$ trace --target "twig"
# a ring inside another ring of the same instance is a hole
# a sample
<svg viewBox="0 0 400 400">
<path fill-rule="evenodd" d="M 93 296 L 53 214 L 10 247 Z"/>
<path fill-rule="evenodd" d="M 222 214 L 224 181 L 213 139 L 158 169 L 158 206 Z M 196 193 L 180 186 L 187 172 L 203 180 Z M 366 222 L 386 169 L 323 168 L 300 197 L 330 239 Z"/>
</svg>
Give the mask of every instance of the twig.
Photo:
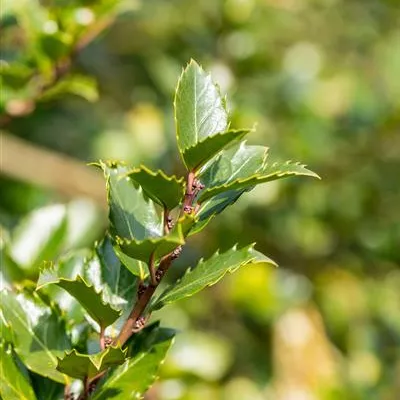
<svg viewBox="0 0 400 400">
<path fill-rule="evenodd" d="M 156 274 L 155 267 L 155 251 L 153 251 L 150 256 L 149 263 L 149 269 L 150 273 L 151 285 L 156 286 L 157 284 Z"/>
</svg>

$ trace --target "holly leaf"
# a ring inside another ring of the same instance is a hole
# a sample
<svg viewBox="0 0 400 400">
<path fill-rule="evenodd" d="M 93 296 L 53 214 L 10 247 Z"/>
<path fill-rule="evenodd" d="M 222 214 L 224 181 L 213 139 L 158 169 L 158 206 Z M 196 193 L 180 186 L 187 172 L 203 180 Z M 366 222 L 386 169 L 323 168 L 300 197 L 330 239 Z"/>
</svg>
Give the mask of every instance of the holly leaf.
<svg viewBox="0 0 400 400">
<path fill-rule="evenodd" d="M 221 254 L 217 253 L 207 260 L 201 260 L 193 270 L 189 268 L 180 280 L 165 290 L 155 302 L 152 306 L 153 311 L 159 309 L 165 305 L 183 299 L 181 298 L 189 297 L 207 287 L 216 284 L 227 272 L 232 273 L 240 267 L 246 265 L 258 263 L 264 263 L 276 266 L 275 262 L 255 250 L 253 245 L 249 245 L 239 249 L 235 247 Z"/>
<path fill-rule="evenodd" d="M 130 171 L 126 174 L 130 179 L 140 185 L 148 196 L 154 201 L 166 208 L 167 210 L 171 210 L 180 204 L 185 194 L 185 184 L 183 178 L 179 179 L 174 176 L 169 177 L 161 170 L 154 172 L 142 165 L 140 168 L 136 168 Z"/>
<path fill-rule="evenodd" d="M 212 219 L 212 218 L 226 209 L 229 206 L 233 204 L 240 198 L 243 193 L 252 189 L 253 187 L 243 189 L 237 190 L 231 190 L 225 191 L 214 196 L 206 200 L 201 204 L 197 214 L 197 220 L 191 228 L 189 233 L 189 237 L 190 236 L 199 232 L 205 228 Z"/>
<path fill-rule="evenodd" d="M 219 152 L 227 146 L 244 138 L 251 130 L 247 129 L 243 129 L 239 130 L 230 130 L 218 133 L 212 136 L 208 136 L 187 149 L 183 150 L 182 156 L 186 165 L 189 170 L 196 171 Z"/>
<path fill-rule="evenodd" d="M 104 300 L 102 291 L 96 291 L 93 285 L 91 285 L 80 275 L 73 271 L 62 268 L 62 264 L 57 264 L 56 266 L 41 270 L 37 285 L 37 290 L 38 290 L 47 285 L 54 284 L 64 289 L 79 302 L 93 320 L 94 320 L 99 324 L 102 329 L 110 325 L 120 316 L 121 312 L 112 307 L 109 303 Z"/>
<path fill-rule="evenodd" d="M 59 309 L 53 306 L 51 307 L 43 303 L 36 293 L 31 294 L 23 293 L 16 294 L 9 291 L 2 291 L 0 309 L 4 319 L 8 325 L 12 327 L 13 331 L 13 342 L 15 351 L 28 369 L 38 374 L 64 384 L 69 384 L 69 378 L 56 370 L 57 358 L 62 356 L 65 350 L 70 349 L 71 345 L 70 341 L 66 333 L 66 327 L 65 322 L 61 317 Z"/>
<path fill-rule="evenodd" d="M 139 240 L 155 237 L 159 237 L 163 235 L 163 222 L 162 218 L 157 212 L 154 202 L 145 195 L 141 186 L 137 184 L 133 184 L 126 176 L 128 169 L 124 164 L 113 162 L 100 162 L 96 165 L 101 167 L 107 180 L 107 188 L 110 211 L 109 217 L 111 225 L 111 234 L 128 239 Z"/>
<path fill-rule="evenodd" d="M 22 400 L 37 400 L 26 370 L 21 365 L 17 365 L 16 358 L 11 345 L 0 341 L 0 395 L 3 400 L 13 400 L 17 399 Z"/>
<path fill-rule="evenodd" d="M 119 347 L 111 346 L 99 353 L 90 355 L 78 353 L 74 348 L 71 352 L 67 352 L 64 357 L 58 359 L 57 370 L 65 374 L 74 378 L 83 380 L 87 378 L 91 379 L 103 371 L 113 366 L 123 364 L 125 360 L 127 349 L 123 350 Z"/>
<path fill-rule="evenodd" d="M 192 59 L 187 67 L 183 72 L 179 80 L 176 90 L 174 104 L 177 141 L 182 158 L 188 168 L 192 164 L 187 165 L 185 157 L 182 156 L 186 150 L 195 146 L 201 141 L 208 137 L 227 130 L 228 126 L 228 114 L 226 108 L 225 100 L 220 95 L 218 88 L 212 81 L 210 76 Z"/>
<path fill-rule="evenodd" d="M 159 367 L 162 363 L 172 343 L 174 334 L 173 330 L 160 328 L 156 325 L 151 327 L 151 331 L 146 331 L 146 336 L 141 342 L 135 355 L 120 366 L 110 373 L 93 395 L 93 400 L 124 400 L 130 398 L 141 398 L 151 385 L 157 378 L 157 374 Z"/>
<path fill-rule="evenodd" d="M 156 260 L 169 253 L 174 250 L 177 246 L 185 244 L 185 242 L 181 226 L 178 224 L 170 233 L 160 238 L 148 239 L 142 241 L 128 240 L 117 237 L 116 242 L 121 249 L 123 253 L 133 258 L 147 262 L 149 261 L 151 255 L 153 254 Z"/>
<path fill-rule="evenodd" d="M 137 276 L 140 280 L 144 280 L 149 274 L 149 270 L 146 263 L 140 260 L 135 259 L 123 253 L 121 249 L 114 245 L 114 251 L 122 265 L 126 267 L 133 275 Z"/>
<path fill-rule="evenodd" d="M 292 176 L 300 176 L 298 175 L 314 177 L 320 179 L 318 175 L 312 171 L 308 169 L 303 165 L 299 163 L 294 163 L 290 161 L 287 161 L 283 163 L 276 162 L 267 164 L 257 173 L 251 176 L 240 178 L 233 180 L 228 180 L 225 184 L 212 187 L 205 190 L 200 196 L 199 202 L 201 202 L 228 190 L 239 190 L 244 188 L 253 187 L 260 184 Z"/>
</svg>

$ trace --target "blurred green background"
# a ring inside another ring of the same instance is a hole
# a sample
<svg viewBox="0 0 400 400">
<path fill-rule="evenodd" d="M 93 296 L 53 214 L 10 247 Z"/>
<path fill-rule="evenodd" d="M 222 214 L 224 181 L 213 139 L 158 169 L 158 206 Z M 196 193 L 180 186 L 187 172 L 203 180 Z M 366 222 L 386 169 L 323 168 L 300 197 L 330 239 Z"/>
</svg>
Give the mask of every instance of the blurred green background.
<svg viewBox="0 0 400 400">
<path fill-rule="evenodd" d="M 164 309 L 159 315 L 165 325 L 182 330 L 161 372 L 161 379 L 147 395 L 150 400 L 309 400 L 324 399 L 396 400 L 400 398 L 400 4 L 398 0 L 190 0 L 70 1 L 5 0 L 2 4 L 1 47 L 2 82 L 0 104 L 4 139 L 2 143 L 2 173 L 0 177 L 0 220 L 3 238 L 14 240 L 12 257 L 23 264 L 32 241 L 51 228 L 59 239 L 67 231 L 67 239 L 58 240 L 44 253 L 50 257 L 71 247 L 90 246 L 102 233 L 107 222 L 102 200 L 103 182 L 84 163 L 100 159 L 121 159 L 135 165 L 141 163 L 166 169 L 170 173 L 184 174 L 175 143 L 172 99 L 181 68 L 193 57 L 204 66 L 227 94 L 234 127 L 258 126 L 249 141 L 269 145 L 273 155 L 306 163 L 324 179 L 320 181 L 299 178 L 274 182 L 257 188 L 212 222 L 206 232 L 192 239 L 169 278 L 174 279 L 202 256 L 209 256 L 218 248 L 256 241 L 258 249 L 280 263 L 279 270 L 256 267 L 242 270 L 195 297 Z M 66 49 L 99 21 L 107 26 L 75 56 L 69 70 L 52 92 L 31 100 L 40 79 L 53 79 L 54 65 L 62 70 Z M 81 169 L 65 161 L 64 155 L 80 160 Z M 69 227 L 60 226 L 60 216 L 68 213 Z M 43 157 L 29 151 L 40 145 Z"/>
</svg>

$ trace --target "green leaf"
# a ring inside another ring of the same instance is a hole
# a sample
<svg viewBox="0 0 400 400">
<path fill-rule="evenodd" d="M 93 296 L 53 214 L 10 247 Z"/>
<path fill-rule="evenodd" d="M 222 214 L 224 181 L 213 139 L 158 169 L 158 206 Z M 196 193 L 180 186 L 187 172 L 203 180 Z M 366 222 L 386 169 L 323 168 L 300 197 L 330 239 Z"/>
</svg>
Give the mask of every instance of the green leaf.
<svg viewBox="0 0 400 400">
<path fill-rule="evenodd" d="M 74 348 L 71 352 L 67 352 L 63 358 L 58 360 L 57 370 L 74 378 L 83 380 L 87 378 L 91 379 L 103 371 L 113 366 L 123 364 L 124 362 L 127 349 L 123 350 L 119 347 L 111 346 L 99 353 L 90 355 L 78 353 Z"/>
<path fill-rule="evenodd" d="M 193 60 L 191 61 L 183 72 L 179 80 L 174 99 L 176 130 L 178 146 L 184 162 L 186 163 L 183 153 L 188 149 L 193 147 L 208 137 L 227 130 L 228 126 L 228 115 L 224 99 L 221 96 L 217 86 L 213 84 L 210 75 L 206 74 L 202 68 Z"/>
<path fill-rule="evenodd" d="M 191 147 L 184 150 L 182 155 L 185 163 L 188 169 L 196 171 L 219 152 L 227 146 L 244 138 L 251 130 L 247 129 L 240 130 L 230 130 L 218 133 L 212 136 L 208 136 Z"/>
<path fill-rule="evenodd" d="M 169 177 L 163 171 L 159 170 L 155 173 L 144 166 L 139 167 L 141 168 L 136 168 L 128 172 L 127 175 L 131 180 L 139 184 L 150 198 L 154 201 L 165 207 L 167 210 L 171 210 L 180 204 L 185 194 L 185 186 L 184 179 L 182 178 L 178 180 L 175 176 Z"/>
<path fill-rule="evenodd" d="M 32 387 L 27 373 L 24 374 L 20 365 L 17 365 L 14 352 L 11 345 L 0 341 L 0 395 L 3 400 L 36 400 L 36 397 Z"/>
<path fill-rule="evenodd" d="M 68 54 L 72 49 L 72 38 L 70 34 L 63 32 L 58 31 L 54 33 L 50 34 L 45 33 L 40 35 L 38 39 L 38 43 L 40 47 L 44 54 L 52 60 L 57 60 L 68 55 Z"/>
<path fill-rule="evenodd" d="M 59 383 L 43 377 L 32 372 L 31 371 L 30 375 L 33 387 L 38 400 L 64 400 L 64 385 Z"/>
<path fill-rule="evenodd" d="M 306 166 L 299 163 L 294 163 L 290 161 L 287 161 L 283 163 L 274 162 L 274 163 L 267 164 L 257 173 L 252 176 L 248 176 L 247 178 L 239 178 L 233 181 L 229 181 L 225 184 L 206 189 L 201 195 L 199 201 L 201 202 L 227 190 L 237 190 L 279 179 L 294 176 L 300 176 L 298 175 L 314 177 L 320 179 L 319 176 L 312 171 L 304 167 Z"/>
<path fill-rule="evenodd" d="M 163 361 L 173 341 L 173 330 L 159 328 L 155 330 L 152 327 L 150 340 L 146 340 L 144 345 L 134 357 L 128 360 L 122 365 L 115 369 L 93 395 L 93 400 L 117 400 L 136 399 L 141 398 L 155 380 L 156 380 L 159 367 Z"/>
<path fill-rule="evenodd" d="M 121 308 L 130 307 L 133 300 L 136 294 L 136 279 L 134 275 L 145 278 L 148 273 L 147 268 L 143 262 L 136 260 L 124 255 L 120 259 L 121 256 L 113 246 L 109 236 L 105 236 L 102 242 L 95 247 L 96 254 L 99 262 L 97 263 L 92 261 L 89 263 L 85 273 L 86 278 L 95 285 L 96 290 L 103 289 L 106 298 L 114 307 Z M 142 275 L 138 274 L 134 274 L 132 270 L 135 262 L 138 269 L 142 268 Z"/>
<path fill-rule="evenodd" d="M 215 284 L 228 272 L 232 273 L 237 269 L 242 266 L 253 263 L 267 263 L 271 265 L 276 265 L 276 263 L 253 249 L 253 244 L 239 249 L 233 248 L 221 254 L 217 253 L 207 260 L 201 260 L 194 269 L 188 269 L 184 275 L 178 282 L 166 289 L 152 306 L 153 310 L 159 309 L 165 305 L 193 295 L 198 292 L 207 287 Z"/>
<path fill-rule="evenodd" d="M 121 249 L 118 248 L 118 246 L 114 246 L 114 251 L 116 255 L 124 267 L 125 266 L 133 275 L 138 276 L 140 280 L 144 280 L 149 274 L 149 270 L 146 263 L 140 260 L 135 259 L 123 253 Z"/>
<path fill-rule="evenodd" d="M 206 227 L 213 217 L 220 213 L 224 210 L 229 206 L 233 204 L 240 198 L 243 193 L 252 189 L 254 187 L 249 187 L 249 188 L 237 190 L 229 190 L 218 194 L 206 200 L 201 204 L 197 215 L 198 219 L 194 225 L 191 229 L 189 235 L 195 234 L 199 232 Z"/>
<path fill-rule="evenodd" d="M 150 238 L 159 237 L 163 236 L 163 222 L 162 217 L 157 212 L 154 202 L 145 195 L 140 185 L 134 185 L 127 177 L 120 179 L 128 173 L 128 168 L 120 163 L 112 162 L 104 162 L 100 161 L 97 165 L 103 169 L 107 181 L 108 199 L 110 210 L 111 233 L 123 238 L 137 240 L 142 240 Z"/>
<path fill-rule="evenodd" d="M 65 350 L 71 349 L 70 341 L 66 333 L 66 328 L 65 323 L 61 317 L 59 311 L 54 307 L 49 307 L 34 293 L 30 295 L 26 293 L 15 294 L 8 291 L 1 291 L 1 298 L 0 309 L 7 324 L 11 326 L 13 330 L 14 347 L 16 352 L 28 369 L 41 375 L 61 383 L 68 384 L 70 379 L 56 370 L 57 358 L 62 356 Z"/>
<path fill-rule="evenodd" d="M 65 290 L 79 302 L 85 309 L 91 318 L 97 322 L 102 328 L 104 328 L 110 325 L 119 317 L 121 313 L 104 300 L 102 291 L 96 291 L 93 285 L 86 282 L 84 278 L 78 274 L 62 268 L 62 264 L 58 264 L 55 266 L 42 270 L 39 277 L 37 285 L 37 290 L 49 284 L 55 284 Z"/>
<path fill-rule="evenodd" d="M 131 257 L 147 262 L 149 261 L 150 257 L 153 253 L 156 260 L 169 253 L 174 250 L 177 246 L 185 244 L 185 242 L 181 226 L 178 224 L 169 234 L 159 238 L 142 240 L 144 241 L 128 240 L 117 237 L 116 241 L 118 245 L 125 254 Z"/>
<path fill-rule="evenodd" d="M 0 66 L 0 76 L 3 90 L 3 84 L 14 89 L 19 89 L 28 84 L 29 80 L 33 77 L 34 71 L 26 65 L 21 63 L 14 63 L 10 64 L 6 63 L 2 63 Z"/>
<path fill-rule="evenodd" d="M 66 207 L 63 205 L 52 205 L 35 211 L 28 215 L 17 227 L 13 232 L 9 247 L 10 255 L 15 262 L 22 268 L 32 275 L 37 271 L 39 265 L 45 260 L 49 260 L 55 257 L 62 247 L 66 232 Z"/>
<path fill-rule="evenodd" d="M 81 97 L 89 102 L 93 102 L 97 101 L 99 97 L 97 83 L 95 79 L 91 77 L 82 75 L 74 74 L 75 75 L 70 75 L 61 80 L 54 85 L 53 85 L 48 89 L 39 97 L 38 101 L 46 102 L 60 97 L 66 94 L 70 94 L 75 95 Z"/>
</svg>

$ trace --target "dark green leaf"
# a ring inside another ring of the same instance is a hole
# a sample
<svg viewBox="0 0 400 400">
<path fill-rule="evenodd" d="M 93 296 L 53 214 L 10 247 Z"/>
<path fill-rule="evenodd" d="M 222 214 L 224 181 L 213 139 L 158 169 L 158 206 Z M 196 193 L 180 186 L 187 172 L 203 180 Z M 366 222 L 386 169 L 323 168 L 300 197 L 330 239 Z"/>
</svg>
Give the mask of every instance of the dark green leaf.
<svg viewBox="0 0 400 400">
<path fill-rule="evenodd" d="M 144 166 L 139 167 L 141 168 L 136 168 L 128 172 L 127 176 L 142 187 L 146 194 L 153 200 L 163 206 L 168 210 L 171 210 L 180 204 L 184 196 L 185 190 L 185 186 L 184 179 L 182 178 L 178 180 L 175 176 L 169 177 L 163 171 L 159 170 L 155 173 Z"/>
<path fill-rule="evenodd" d="M 243 129 L 241 130 L 230 130 L 218 133 L 212 136 L 209 136 L 183 151 L 183 157 L 186 165 L 189 170 L 197 170 L 224 148 L 229 145 L 244 138 L 250 131 L 249 129 Z"/>
<path fill-rule="evenodd" d="M 128 240 L 116 237 L 118 245 L 125 254 L 131 257 L 147 262 L 149 261 L 151 254 L 154 253 L 155 259 L 158 259 L 174 250 L 176 247 L 185 243 L 181 226 L 178 224 L 176 228 L 172 230 L 169 234 L 159 238 L 143 240 L 143 241 Z"/>
<path fill-rule="evenodd" d="M 70 341 L 66 334 L 66 326 L 60 315 L 58 310 L 54 307 L 49 307 L 34 293 L 30 295 L 26 293 L 15 294 L 8 291 L 2 291 L 0 308 L 2 312 L 4 319 L 13 329 L 14 346 L 16 352 L 28 369 L 40 375 L 44 376 L 61 383 L 67 384 L 69 380 L 67 377 L 56 370 L 57 358 L 62 356 L 65 350 L 70 349 Z"/>
<path fill-rule="evenodd" d="M 55 284 L 64 289 L 80 303 L 85 309 L 91 318 L 97 322 L 103 329 L 113 323 L 120 315 L 121 313 L 104 300 L 102 291 L 97 292 L 93 286 L 86 282 L 84 278 L 73 271 L 72 276 L 70 275 L 71 271 L 61 267 L 63 265 L 58 264 L 54 267 L 52 267 L 42 270 L 39 277 L 37 285 L 37 290 L 49 284 Z"/>
<path fill-rule="evenodd" d="M 30 372 L 31 379 L 34 390 L 38 400 L 64 400 L 64 385 L 59 383 L 43 377 L 32 372 Z"/>
<path fill-rule="evenodd" d="M 152 337 L 145 341 L 144 346 L 139 346 L 139 350 L 137 354 L 122 365 L 115 369 L 93 395 L 93 400 L 121 400 L 141 398 L 155 380 L 156 380 L 158 368 L 165 358 L 167 352 L 171 345 L 173 338 L 173 334 L 172 330 L 159 328 L 161 329 L 151 329 L 151 333 Z"/>
<path fill-rule="evenodd" d="M 111 346 L 99 353 L 90 355 L 78 353 L 75 349 L 70 352 L 67 352 L 63 358 L 58 360 L 57 370 L 74 378 L 84 380 L 86 377 L 90 379 L 112 366 L 123 364 L 125 360 L 125 355 L 127 350 L 123 350 L 119 347 L 113 347 Z"/>
<path fill-rule="evenodd" d="M 140 280 L 144 280 L 149 274 L 149 270 L 146 263 L 140 260 L 135 259 L 123 253 L 118 247 L 119 246 L 115 246 L 114 249 L 116 255 L 124 267 L 125 266 L 133 275 L 138 276 Z"/>
<path fill-rule="evenodd" d="M 3 400 L 36 400 L 36 397 L 30 382 L 27 373 L 24 374 L 20 367 L 16 362 L 14 353 L 11 345 L 0 341 L 0 395 Z"/>
<path fill-rule="evenodd" d="M 220 193 L 203 202 L 200 207 L 198 211 L 198 219 L 190 231 L 190 235 L 192 235 L 199 232 L 206 227 L 211 220 L 214 216 L 220 213 L 227 207 L 235 203 L 240 197 L 244 193 L 253 187 L 248 188 L 239 190 L 231 190 Z"/>
<path fill-rule="evenodd" d="M 158 214 L 153 201 L 145 196 L 140 185 L 135 185 L 125 176 L 128 171 L 127 167 L 118 163 L 108 162 L 100 162 L 98 165 L 103 169 L 107 182 L 108 198 L 110 209 L 110 220 L 112 233 L 126 239 L 141 240 L 163 236 L 163 218 Z"/>
<path fill-rule="evenodd" d="M 300 175 L 314 177 L 320 179 L 319 176 L 312 171 L 305 168 L 305 166 L 298 163 L 293 163 L 289 161 L 282 163 L 275 162 L 270 164 L 266 164 L 262 169 L 262 170 L 252 176 L 248 176 L 247 178 L 238 178 L 233 181 L 229 181 L 225 184 L 207 189 L 201 194 L 199 201 L 201 202 L 228 190 L 238 190 L 252 186 L 287 177 Z"/>
<path fill-rule="evenodd" d="M 221 96 L 217 87 L 212 82 L 210 75 L 206 74 L 203 70 L 196 62 L 192 60 L 182 74 L 179 80 L 175 96 L 175 115 L 177 139 L 178 145 L 181 155 L 188 149 L 195 146 L 198 142 L 202 141 L 208 137 L 227 130 L 228 126 L 228 116 L 224 99 Z"/>
<path fill-rule="evenodd" d="M 105 293 L 107 300 L 116 307 L 123 308 L 125 304 L 130 305 L 131 301 L 135 298 L 136 290 L 136 280 L 132 273 L 131 269 L 134 262 L 143 266 L 143 276 L 145 277 L 147 272 L 147 268 L 143 262 L 125 256 L 120 260 L 119 255 L 113 247 L 110 239 L 107 235 L 100 244 L 96 246 L 96 253 L 99 263 L 91 261 L 88 266 L 85 273 L 86 278 L 95 285 L 96 290 L 102 288 Z"/>
<path fill-rule="evenodd" d="M 214 285 L 228 272 L 232 273 L 240 267 L 245 265 L 257 263 L 266 263 L 272 265 L 277 265 L 273 261 L 260 253 L 254 250 L 253 245 L 249 245 L 240 249 L 233 248 L 221 254 L 217 253 L 207 260 L 201 260 L 193 270 L 189 268 L 181 279 L 163 292 L 152 307 L 154 309 L 159 309 L 165 305 L 193 295 L 206 287 Z"/>
</svg>

